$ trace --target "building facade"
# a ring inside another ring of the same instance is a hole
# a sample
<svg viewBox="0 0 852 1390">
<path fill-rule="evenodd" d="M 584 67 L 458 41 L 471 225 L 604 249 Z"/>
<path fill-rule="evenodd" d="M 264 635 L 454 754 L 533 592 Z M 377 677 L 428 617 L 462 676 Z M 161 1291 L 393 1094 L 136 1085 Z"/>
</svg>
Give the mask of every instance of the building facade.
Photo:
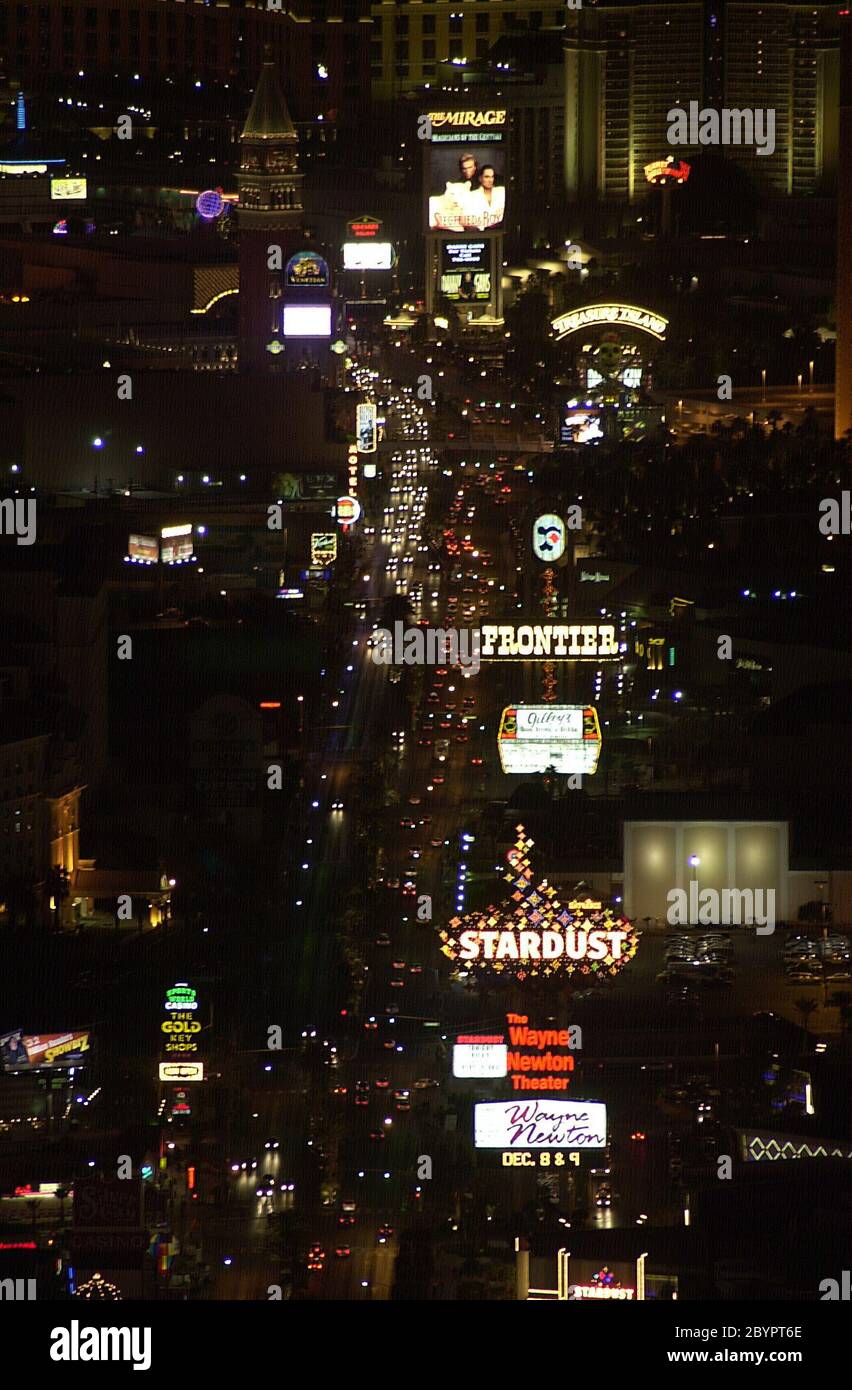
<svg viewBox="0 0 852 1390">
<path fill-rule="evenodd" d="M 540 0 L 436 0 L 378 0 L 371 5 L 372 23 L 372 44 L 371 67 L 373 97 L 386 101 L 430 83 L 434 86 L 439 73 L 439 64 L 449 62 L 462 66 L 484 60 L 500 35 L 519 27 L 534 31 L 563 25 L 566 8 L 564 4 L 544 4 Z"/>
<path fill-rule="evenodd" d="M 48 734 L 29 734 L 23 730 L 0 737 L 0 925 L 34 921 L 37 914 L 47 924 L 52 916 L 58 924 L 70 910 L 65 886 L 76 869 L 79 857 L 80 800 L 83 787 L 76 761 L 70 750 Z"/>
<path fill-rule="evenodd" d="M 270 370 L 276 361 L 268 345 L 284 350 L 279 336 L 285 263 L 302 238 L 302 176 L 299 171 L 298 138 L 278 80 L 276 66 L 271 50 L 267 50 L 260 76 L 241 137 L 241 158 L 238 176 L 239 200 L 239 366 L 243 373 Z"/>
<path fill-rule="evenodd" d="M 297 120 L 314 120 L 320 111 L 334 111 L 338 119 L 357 118 L 369 96 L 369 0 L 203 0 L 55 0 L 39 4 L 0 0 L 0 71 L 29 91 L 55 82 L 57 74 L 113 77 L 166 78 L 250 85 L 263 60 L 265 44 L 272 44 L 275 60 L 293 100 Z"/>
<path fill-rule="evenodd" d="M 595 202 L 635 202 L 646 196 L 645 166 L 670 154 L 687 158 L 707 147 L 669 144 L 669 110 L 691 106 L 774 111 L 775 152 L 761 156 L 745 145 L 721 146 L 717 152 L 741 166 L 760 193 L 773 197 L 811 197 L 835 192 L 838 156 L 839 19 L 837 8 L 822 1 L 812 5 L 741 3 L 735 0 L 686 0 L 682 3 L 585 3 L 577 9 L 528 3 L 434 3 L 422 0 L 373 3 L 373 96 L 382 101 L 423 87 L 460 93 L 489 84 L 512 112 L 511 171 L 519 192 Z"/>
</svg>

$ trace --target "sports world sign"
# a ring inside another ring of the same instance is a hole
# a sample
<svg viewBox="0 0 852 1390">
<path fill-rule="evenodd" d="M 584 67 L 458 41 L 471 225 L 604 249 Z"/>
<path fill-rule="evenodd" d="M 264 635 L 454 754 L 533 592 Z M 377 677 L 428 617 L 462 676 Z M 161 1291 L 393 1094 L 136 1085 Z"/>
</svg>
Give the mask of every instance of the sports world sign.
<svg viewBox="0 0 852 1390">
<path fill-rule="evenodd" d="M 637 329 L 661 341 L 665 338 L 668 320 L 652 311 L 636 306 L 620 304 L 597 304 L 569 312 L 552 321 L 551 326 L 559 340 L 563 339 L 583 328 L 610 324 Z"/>
<path fill-rule="evenodd" d="M 196 989 L 185 982 L 179 982 L 167 990 L 163 1008 L 166 1016 L 161 1023 L 162 1050 L 169 1057 L 198 1053 L 199 1048 L 198 1034 L 202 1032 L 202 1025 L 197 1016 L 198 1003 Z"/>
</svg>

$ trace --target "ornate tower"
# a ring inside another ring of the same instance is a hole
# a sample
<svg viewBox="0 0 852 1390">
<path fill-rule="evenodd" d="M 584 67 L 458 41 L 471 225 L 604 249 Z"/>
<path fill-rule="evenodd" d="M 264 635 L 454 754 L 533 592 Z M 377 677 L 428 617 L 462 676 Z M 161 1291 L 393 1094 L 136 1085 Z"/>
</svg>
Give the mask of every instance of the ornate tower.
<svg viewBox="0 0 852 1390">
<path fill-rule="evenodd" d="M 267 44 L 261 73 L 241 136 L 241 163 L 238 177 L 239 199 L 239 366 L 242 373 L 271 370 L 278 354 L 267 349 L 269 344 L 281 340 L 281 318 L 283 271 L 289 255 L 301 244 L 303 210 L 298 155 L 298 139 L 276 73 L 271 47 Z"/>
</svg>

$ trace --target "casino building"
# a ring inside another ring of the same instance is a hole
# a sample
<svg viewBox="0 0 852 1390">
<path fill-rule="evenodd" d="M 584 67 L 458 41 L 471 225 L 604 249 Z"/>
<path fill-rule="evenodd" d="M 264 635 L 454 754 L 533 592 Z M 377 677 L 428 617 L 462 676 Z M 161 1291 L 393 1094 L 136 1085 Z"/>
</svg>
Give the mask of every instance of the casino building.
<svg viewBox="0 0 852 1390">
<path fill-rule="evenodd" d="M 373 95 L 381 99 L 402 94 L 423 85 L 482 106 L 485 90 L 509 112 L 507 161 L 510 195 L 506 207 L 519 213 L 529 198 L 600 204 L 636 203 L 646 197 L 645 166 L 673 152 L 667 140 L 669 110 L 697 101 L 700 108 L 771 109 L 775 114 L 775 150 L 770 156 L 756 157 L 753 147 L 729 145 L 717 151 L 745 172 L 759 192 L 772 199 L 810 199 L 834 195 L 838 166 L 839 16 L 835 5 L 749 4 L 734 0 L 689 0 L 685 3 L 592 3 L 574 10 L 522 5 L 388 4 L 374 4 Z M 701 152 L 701 147 L 678 146 L 676 152 L 682 159 Z"/>
</svg>

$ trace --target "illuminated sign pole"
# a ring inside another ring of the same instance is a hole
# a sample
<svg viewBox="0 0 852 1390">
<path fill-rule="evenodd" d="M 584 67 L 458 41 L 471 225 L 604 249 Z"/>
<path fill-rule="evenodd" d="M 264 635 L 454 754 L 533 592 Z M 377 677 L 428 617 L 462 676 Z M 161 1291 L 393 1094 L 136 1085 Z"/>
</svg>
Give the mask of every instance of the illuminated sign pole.
<svg viewBox="0 0 852 1390">
<path fill-rule="evenodd" d="M 688 181 L 692 167 L 685 161 L 675 159 L 671 154 L 667 159 L 654 161 L 646 165 L 644 171 L 647 183 L 661 187 L 662 191 L 661 233 L 664 238 L 670 236 L 672 229 L 672 188 L 677 185 L 682 185 Z"/>
<path fill-rule="evenodd" d="M 418 134 L 423 143 L 423 165 L 426 265 L 426 311 L 431 323 L 442 316 L 442 297 L 458 302 L 460 326 L 469 331 L 481 323 L 489 329 L 502 325 L 502 255 L 506 194 L 506 110 L 428 111 L 418 118 Z M 467 242 L 475 263 L 463 251 Z"/>
</svg>

